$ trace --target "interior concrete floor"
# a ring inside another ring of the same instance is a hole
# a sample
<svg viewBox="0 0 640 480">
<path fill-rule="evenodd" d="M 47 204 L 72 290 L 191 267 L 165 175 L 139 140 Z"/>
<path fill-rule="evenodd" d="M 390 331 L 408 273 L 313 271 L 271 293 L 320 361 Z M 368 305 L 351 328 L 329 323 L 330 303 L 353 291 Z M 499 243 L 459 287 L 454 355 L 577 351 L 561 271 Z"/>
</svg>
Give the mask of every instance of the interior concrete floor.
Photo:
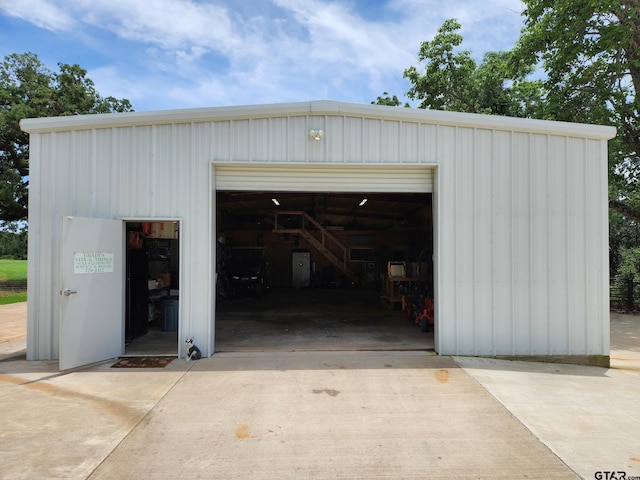
<svg viewBox="0 0 640 480">
<path fill-rule="evenodd" d="M 374 290 L 360 289 L 272 289 L 260 299 L 249 297 L 239 297 L 218 302 L 216 309 L 216 352 L 329 351 L 366 351 L 417 350 L 428 351 L 434 349 L 433 331 L 423 332 L 403 315 L 398 304 L 393 310 L 380 300 L 379 293 Z M 147 334 L 133 340 L 126 345 L 125 356 L 164 355 L 177 355 L 178 332 L 165 332 L 157 325 L 151 325 Z"/>
<path fill-rule="evenodd" d="M 259 299 L 244 297 L 218 302 L 216 314 L 216 352 L 286 351 L 391 350 L 434 350 L 433 332 L 423 332 L 403 315 L 399 306 L 392 310 L 382 303 L 377 291 L 364 289 L 272 289 L 268 294 Z"/>
<path fill-rule="evenodd" d="M 178 356 L 178 333 L 175 331 L 163 331 L 159 324 L 151 324 L 147 333 L 130 341 L 125 344 L 125 354 L 122 356 L 149 356 L 153 355 L 160 356 Z"/>
</svg>

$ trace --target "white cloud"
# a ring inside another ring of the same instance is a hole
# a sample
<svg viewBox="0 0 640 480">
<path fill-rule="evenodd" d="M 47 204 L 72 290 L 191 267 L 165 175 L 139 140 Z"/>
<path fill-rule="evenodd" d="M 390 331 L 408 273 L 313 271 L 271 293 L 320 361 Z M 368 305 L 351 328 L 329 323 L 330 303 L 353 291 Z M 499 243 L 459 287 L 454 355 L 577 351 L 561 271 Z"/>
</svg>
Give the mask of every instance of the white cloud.
<svg viewBox="0 0 640 480">
<path fill-rule="evenodd" d="M 68 14 L 65 9 L 61 8 L 49 1 L 45 0 L 3 0 L 0 4 L 0 11 L 10 16 L 20 18 L 36 25 L 41 28 L 54 31 L 66 30 L 72 27 L 75 23 L 73 17 Z"/>
<path fill-rule="evenodd" d="M 44 28 L 66 29 L 67 34 L 100 51 L 102 62 L 111 55 L 112 64 L 94 65 L 89 72 L 99 91 L 129 98 L 135 106 L 179 106 L 296 101 L 323 98 L 369 102 L 384 91 L 401 96 L 410 87 L 402 77 L 403 70 L 416 62 L 420 42 L 430 39 L 445 19 L 455 17 L 462 23 L 465 46 L 479 58 L 487 50 L 509 48 L 515 40 L 522 19 L 513 10 L 521 10 L 520 0 L 490 0 L 480 3 L 475 0 L 401 0 L 373 2 L 372 11 L 357 10 L 356 0 L 337 0 L 310 3 L 302 0 L 279 0 L 248 2 L 229 0 L 216 2 L 189 0 L 76 0 L 65 4 L 64 14 L 61 0 L 10 0 L 11 13 Z M 103 43 L 113 34 L 120 45 L 121 56 Z M 504 32 L 515 32 L 510 40 Z M 26 3 L 30 8 L 17 8 Z"/>
</svg>

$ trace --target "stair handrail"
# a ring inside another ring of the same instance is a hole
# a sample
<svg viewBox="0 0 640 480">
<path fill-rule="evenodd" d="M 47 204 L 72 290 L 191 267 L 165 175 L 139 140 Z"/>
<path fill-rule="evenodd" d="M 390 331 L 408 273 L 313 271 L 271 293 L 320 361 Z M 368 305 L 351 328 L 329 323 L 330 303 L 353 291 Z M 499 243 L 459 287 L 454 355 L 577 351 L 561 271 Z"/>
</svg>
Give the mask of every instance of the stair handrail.
<svg viewBox="0 0 640 480">
<path fill-rule="evenodd" d="M 325 243 L 325 237 L 335 243 L 342 253 L 342 263 L 345 268 L 347 268 L 347 248 L 323 226 L 305 211 L 281 211 L 276 213 L 276 216 L 285 214 L 292 215 L 301 215 L 303 219 L 301 229 L 308 231 L 305 226 L 304 219 L 306 219 L 315 226 L 321 233 L 321 243 L 323 248 L 328 248 Z M 276 229 L 278 229 L 278 223 L 276 217 Z"/>
</svg>

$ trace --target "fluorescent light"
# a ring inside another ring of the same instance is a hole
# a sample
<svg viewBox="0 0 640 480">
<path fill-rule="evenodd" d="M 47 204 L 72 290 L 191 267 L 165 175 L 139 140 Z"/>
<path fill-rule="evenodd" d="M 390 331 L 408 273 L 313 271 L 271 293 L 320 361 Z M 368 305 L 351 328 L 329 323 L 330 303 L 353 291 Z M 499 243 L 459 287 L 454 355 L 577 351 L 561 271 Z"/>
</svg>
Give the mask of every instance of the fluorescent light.
<svg viewBox="0 0 640 480">
<path fill-rule="evenodd" d="M 281 206 L 280 205 L 279 201 L 275 198 L 273 198 L 271 199 L 273 203 L 277 206 Z"/>
<path fill-rule="evenodd" d="M 364 206 L 368 200 L 367 198 L 363 198 L 361 202 L 359 204 L 360 207 Z"/>
</svg>

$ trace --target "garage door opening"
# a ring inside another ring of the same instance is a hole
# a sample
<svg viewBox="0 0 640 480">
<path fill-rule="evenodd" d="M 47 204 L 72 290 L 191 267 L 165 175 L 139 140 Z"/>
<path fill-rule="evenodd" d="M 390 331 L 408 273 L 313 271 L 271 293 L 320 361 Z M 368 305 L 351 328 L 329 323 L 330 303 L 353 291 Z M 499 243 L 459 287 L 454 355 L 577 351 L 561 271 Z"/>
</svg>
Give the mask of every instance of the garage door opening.
<svg viewBox="0 0 640 480">
<path fill-rule="evenodd" d="M 433 300 L 433 213 L 431 193 L 341 193 L 218 191 L 216 195 L 217 218 L 216 351 L 269 350 L 433 350 L 433 314 L 425 304 Z"/>
</svg>

